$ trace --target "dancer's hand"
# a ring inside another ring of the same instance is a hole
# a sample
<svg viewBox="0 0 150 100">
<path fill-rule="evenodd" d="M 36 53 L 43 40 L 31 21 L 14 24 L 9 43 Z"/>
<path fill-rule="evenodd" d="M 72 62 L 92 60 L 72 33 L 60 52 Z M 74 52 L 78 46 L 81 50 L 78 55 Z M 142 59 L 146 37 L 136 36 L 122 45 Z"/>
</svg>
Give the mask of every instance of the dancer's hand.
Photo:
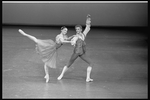
<svg viewBox="0 0 150 100">
<path fill-rule="evenodd" d="M 88 24 L 91 24 L 91 15 L 88 14 L 87 16 L 86 23 L 86 24 L 90 25 Z"/>
<path fill-rule="evenodd" d="M 87 18 L 90 18 L 92 16 L 89 14 L 88 13 Z"/>
</svg>

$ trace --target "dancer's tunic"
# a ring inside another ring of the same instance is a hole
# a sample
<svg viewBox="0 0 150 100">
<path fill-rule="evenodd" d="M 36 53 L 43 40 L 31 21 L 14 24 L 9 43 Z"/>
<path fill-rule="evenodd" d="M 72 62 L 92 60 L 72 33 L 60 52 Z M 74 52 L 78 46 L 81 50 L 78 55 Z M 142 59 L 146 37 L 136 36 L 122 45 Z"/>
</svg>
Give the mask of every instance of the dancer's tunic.
<svg viewBox="0 0 150 100">
<path fill-rule="evenodd" d="M 80 55 L 84 54 L 86 51 L 86 45 L 85 41 L 84 41 L 87 34 L 90 30 L 90 26 L 92 26 L 90 24 L 86 24 L 86 27 L 83 33 L 77 34 L 73 36 L 75 37 L 71 40 L 71 44 L 74 45 L 75 49 L 74 47 L 74 53 L 76 53 Z"/>
</svg>

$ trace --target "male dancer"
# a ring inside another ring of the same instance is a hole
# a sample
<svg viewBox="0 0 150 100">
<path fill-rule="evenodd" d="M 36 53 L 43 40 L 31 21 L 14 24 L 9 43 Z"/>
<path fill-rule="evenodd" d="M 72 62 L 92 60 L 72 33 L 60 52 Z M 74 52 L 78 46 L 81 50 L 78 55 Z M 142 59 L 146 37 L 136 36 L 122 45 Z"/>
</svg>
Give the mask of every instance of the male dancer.
<svg viewBox="0 0 150 100">
<path fill-rule="evenodd" d="M 89 66 L 87 68 L 87 73 L 86 82 L 89 82 L 94 80 L 90 78 L 91 71 L 92 69 L 92 65 L 91 63 L 86 56 L 86 45 L 85 41 L 84 41 L 87 34 L 90 30 L 91 24 L 91 20 L 90 15 L 88 15 L 86 21 L 86 27 L 84 31 L 83 32 L 82 34 L 82 27 L 81 25 L 77 25 L 75 26 L 76 34 L 71 40 L 71 44 L 74 45 L 74 51 L 70 59 L 69 63 L 65 66 L 64 67 L 61 74 L 60 75 L 57 79 L 60 80 L 63 76 L 64 74 L 68 69 L 74 62 L 79 56 L 82 60 L 83 60 L 89 64 Z"/>
</svg>

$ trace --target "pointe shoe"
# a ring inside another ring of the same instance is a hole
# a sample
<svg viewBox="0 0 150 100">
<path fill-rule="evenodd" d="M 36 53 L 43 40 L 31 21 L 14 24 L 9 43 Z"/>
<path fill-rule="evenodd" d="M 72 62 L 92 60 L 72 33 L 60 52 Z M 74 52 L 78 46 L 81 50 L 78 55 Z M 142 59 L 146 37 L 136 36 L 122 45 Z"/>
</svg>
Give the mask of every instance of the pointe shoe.
<svg viewBox="0 0 150 100">
<path fill-rule="evenodd" d="M 85 82 L 92 82 L 94 80 L 90 78 L 85 80 L 87 81 Z"/>
<path fill-rule="evenodd" d="M 20 29 L 18 30 L 21 34 L 26 36 L 28 34 L 25 33 Z"/>
<path fill-rule="evenodd" d="M 44 79 L 45 78 L 46 79 L 46 83 L 48 83 L 49 79 L 49 75 L 45 75 Z"/>
<path fill-rule="evenodd" d="M 61 80 L 63 76 L 64 75 L 60 75 L 57 79 L 57 80 Z"/>
<path fill-rule="evenodd" d="M 49 79 L 50 78 L 46 78 L 46 83 L 48 83 Z"/>
<path fill-rule="evenodd" d="M 61 74 L 60 75 L 60 76 L 56 79 L 61 80 L 64 74 L 68 69 L 67 66 L 64 66 L 64 67 Z"/>
</svg>

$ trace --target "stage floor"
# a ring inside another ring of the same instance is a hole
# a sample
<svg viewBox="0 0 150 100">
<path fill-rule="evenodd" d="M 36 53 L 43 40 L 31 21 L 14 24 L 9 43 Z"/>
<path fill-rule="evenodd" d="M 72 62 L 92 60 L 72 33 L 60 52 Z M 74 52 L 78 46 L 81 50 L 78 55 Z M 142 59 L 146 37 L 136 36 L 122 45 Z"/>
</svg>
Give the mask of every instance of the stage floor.
<svg viewBox="0 0 150 100">
<path fill-rule="evenodd" d="M 87 48 L 87 55 L 94 64 L 91 76 L 95 81 L 87 83 L 85 81 L 87 64 L 79 58 L 75 62 L 65 74 L 62 80 L 58 81 L 57 78 L 61 72 L 61 71 L 64 66 L 69 60 L 73 51 L 73 47 L 69 44 L 65 44 L 58 50 L 57 65 L 56 69 L 49 68 L 50 77 L 50 81 L 46 84 L 44 77 L 45 76 L 44 69 L 44 65 L 41 60 L 39 56 L 35 51 L 35 43 L 28 38 L 22 35 L 18 31 L 18 29 L 22 29 L 24 31 L 28 34 L 32 35 L 40 39 L 50 39 L 55 40 L 55 36 L 60 33 L 60 28 L 48 27 L 50 28 L 38 27 L 27 27 L 20 26 L 13 27 L 3 27 L 2 30 L 2 98 L 148 98 L 148 45 L 147 41 L 149 37 L 140 31 L 120 30 L 91 28 L 91 30 L 88 34 L 86 38 Z M 74 28 L 69 28 L 68 36 L 75 34 Z"/>
</svg>

